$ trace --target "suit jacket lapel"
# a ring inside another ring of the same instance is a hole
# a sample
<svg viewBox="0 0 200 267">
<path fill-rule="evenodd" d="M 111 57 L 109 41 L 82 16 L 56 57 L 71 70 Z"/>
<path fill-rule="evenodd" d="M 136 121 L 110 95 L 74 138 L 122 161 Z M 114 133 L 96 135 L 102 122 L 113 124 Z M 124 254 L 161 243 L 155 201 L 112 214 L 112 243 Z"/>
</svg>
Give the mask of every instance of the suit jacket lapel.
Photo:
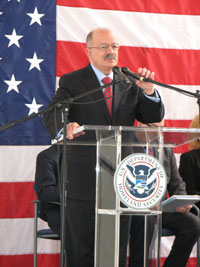
<svg viewBox="0 0 200 267">
<path fill-rule="evenodd" d="M 122 93 L 127 89 L 128 85 L 126 86 L 125 87 L 125 83 L 121 82 L 119 83 L 114 85 L 114 91 L 113 106 L 114 104 L 113 109 L 113 115 L 115 114 L 118 109 L 119 106 L 121 101 L 123 100 L 121 99 L 127 95 Z M 115 75 L 114 78 L 115 80 L 119 79 L 117 75 Z"/>
<path fill-rule="evenodd" d="M 113 114 L 116 113 L 117 108 L 118 109 L 122 95 L 119 93 L 123 91 L 123 88 L 122 83 L 120 83 L 115 85 L 114 84 L 114 88 L 113 92 L 114 91 L 113 106 Z"/>
<path fill-rule="evenodd" d="M 96 105 L 98 105 L 98 107 L 99 111 L 103 113 L 105 117 L 108 121 L 108 124 L 112 124 L 112 122 L 107 106 L 106 102 L 104 98 L 104 95 L 102 90 L 100 90 L 96 92 L 92 94 L 91 93 L 91 98 L 95 101 L 97 101 Z M 85 82 L 87 90 L 89 91 L 99 87 L 100 85 L 98 80 L 90 65 L 90 64 L 86 67 L 85 78 Z M 101 99 L 102 99 L 102 101 L 98 101 Z"/>
</svg>

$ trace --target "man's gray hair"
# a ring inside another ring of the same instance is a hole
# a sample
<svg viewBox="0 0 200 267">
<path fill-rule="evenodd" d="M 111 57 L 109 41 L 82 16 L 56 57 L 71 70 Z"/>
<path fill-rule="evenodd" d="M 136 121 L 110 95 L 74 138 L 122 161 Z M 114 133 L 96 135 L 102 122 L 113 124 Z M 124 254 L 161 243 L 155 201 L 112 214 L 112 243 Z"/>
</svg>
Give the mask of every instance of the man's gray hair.
<svg viewBox="0 0 200 267">
<path fill-rule="evenodd" d="M 93 36 L 93 33 L 97 31 L 112 31 L 110 29 L 106 28 L 97 28 L 95 29 L 94 29 L 88 33 L 87 37 L 86 38 L 86 44 L 88 48 L 90 45 L 91 45 Z"/>
</svg>

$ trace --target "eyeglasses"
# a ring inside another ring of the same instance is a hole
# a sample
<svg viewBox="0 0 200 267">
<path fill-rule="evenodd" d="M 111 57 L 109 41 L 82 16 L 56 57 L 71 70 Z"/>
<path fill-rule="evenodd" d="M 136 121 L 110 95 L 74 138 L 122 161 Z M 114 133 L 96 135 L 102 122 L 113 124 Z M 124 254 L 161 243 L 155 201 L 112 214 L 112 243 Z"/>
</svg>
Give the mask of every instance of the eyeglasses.
<svg viewBox="0 0 200 267">
<path fill-rule="evenodd" d="M 119 44 L 114 44 L 110 45 L 106 44 L 101 44 L 103 45 L 100 45 L 96 47 L 88 47 L 89 49 L 96 48 L 100 50 L 100 51 L 104 51 L 104 52 L 108 50 L 110 46 L 112 49 L 112 50 L 116 51 L 117 50 L 121 47 L 120 46 Z"/>
</svg>

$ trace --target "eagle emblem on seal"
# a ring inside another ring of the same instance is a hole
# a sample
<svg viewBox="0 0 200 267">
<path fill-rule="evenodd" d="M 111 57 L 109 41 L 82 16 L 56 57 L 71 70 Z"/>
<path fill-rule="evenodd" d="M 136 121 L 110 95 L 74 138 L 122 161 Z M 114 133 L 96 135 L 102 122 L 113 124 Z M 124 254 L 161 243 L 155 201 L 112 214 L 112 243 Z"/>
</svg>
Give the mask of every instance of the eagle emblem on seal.
<svg viewBox="0 0 200 267">
<path fill-rule="evenodd" d="M 137 196 L 137 195 L 141 197 L 142 196 L 151 194 L 154 189 L 156 185 L 156 177 L 154 174 L 157 168 L 152 168 L 146 165 L 141 164 L 136 166 L 132 166 L 127 164 L 126 166 L 128 170 L 130 175 L 127 175 L 126 177 L 125 184 L 126 188 L 132 195 Z"/>
</svg>

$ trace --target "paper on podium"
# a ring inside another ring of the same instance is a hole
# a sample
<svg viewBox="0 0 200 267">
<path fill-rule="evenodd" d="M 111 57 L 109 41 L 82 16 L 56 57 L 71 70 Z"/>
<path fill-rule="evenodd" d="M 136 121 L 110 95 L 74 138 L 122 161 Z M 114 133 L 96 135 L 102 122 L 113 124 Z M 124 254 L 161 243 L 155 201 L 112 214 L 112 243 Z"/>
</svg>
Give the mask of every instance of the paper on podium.
<svg viewBox="0 0 200 267">
<path fill-rule="evenodd" d="M 162 211 L 165 212 L 176 212 L 176 208 L 182 206 L 187 205 L 191 205 L 199 201 L 200 201 L 200 196 L 198 195 L 174 195 L 172 196 L 166 200 L 162 202 Z"/>
<path fill-rule="evenodd" d="M 78 128 L 74 130 L 74 134 L 76 134 L 84 130 L 85 129 L 84 125 L 82 126 L 81 126 Z"/>
</svg>

